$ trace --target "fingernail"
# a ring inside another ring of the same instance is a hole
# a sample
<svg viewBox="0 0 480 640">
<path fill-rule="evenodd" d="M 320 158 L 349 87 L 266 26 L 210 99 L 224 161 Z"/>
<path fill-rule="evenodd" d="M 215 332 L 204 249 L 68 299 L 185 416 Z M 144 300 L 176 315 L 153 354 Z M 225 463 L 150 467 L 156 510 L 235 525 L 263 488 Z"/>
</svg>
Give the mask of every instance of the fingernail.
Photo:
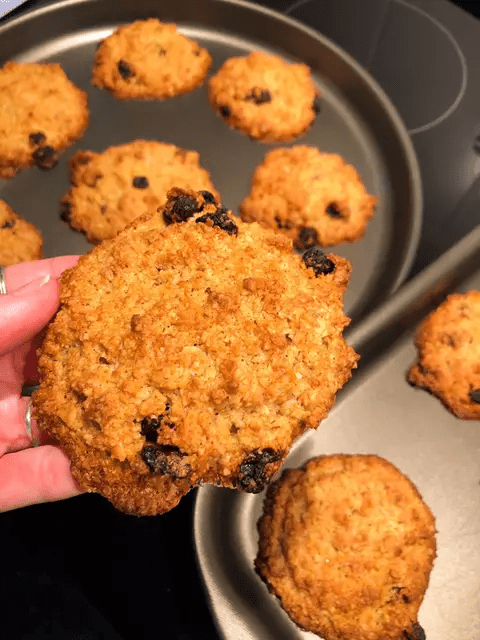
<svg viewBox="0 0 480 640">
<path fill-rule="evenodd" d="M 24 285 L 12 293 L 12 295 L 18 295 L 20 296 L 32 293 L 36 291 L 46 284 L 50 281 L 50 275 L 47 274 L 39 278 L 33 280 Z"/>
</svg>

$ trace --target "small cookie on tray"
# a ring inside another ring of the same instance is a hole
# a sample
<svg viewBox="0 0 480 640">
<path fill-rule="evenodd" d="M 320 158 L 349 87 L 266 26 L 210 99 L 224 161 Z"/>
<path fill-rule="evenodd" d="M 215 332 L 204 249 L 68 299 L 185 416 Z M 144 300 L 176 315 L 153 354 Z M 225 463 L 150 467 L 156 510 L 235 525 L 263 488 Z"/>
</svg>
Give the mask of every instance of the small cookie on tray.
<svg viewBox="0 0 480 640">
<path fill-rule="evenodd" d="M 61 201 L 61 216 L 72 228 L 84 232 L 90 242 L 97 243 L 114 236 L 129 223 L 141 215 L 154 212 L 165 203 L 167 192 L 174 187 L 210 191 L 218 202 L 220 197 L 212 184 L 209 173 L 199 165 L 199 154 L 195 151 L 185 150 L 174 145 L 155 141 L 137 140 L 127 144 L 111 147 L 100 153 L 81 151 L 74 155 L 70 163 L 70 175 L 73 186 Z"/>
<path fill-rule="evenodd" d="M 418 352 L 417 362 L 413 364 L 408 373 L 407 379 L 413 385 L 426 389 L 441 400 L 446 407 L 458 418 L 480 420 L 480 291 L 471 290 L 466 293 L 453 293 L 429 315 L 423 320 L 416 333 L 415 342 Z"/>
<path fill-rule="evenodd" d="M 292 251 L 291 241 L 255 224 L 245 224 L 217 205 L 211 194 L 172 189 L 164 208 L 154 215 L 140 217 L 111 240 L 107 240 L 79 259 L 78 265 L 61 276 L 60 309 L 49 328 L 40 356 L 41 385 L 34 398 L 35 414 L 41 425 L 56 437 L 72 460 L 72 472 L 82 488 L 104 494 L 120 509 L 140 513 L 162 512 L 171 508 L 171 497 L 165 504 L 161 496 L 146 505 L 143 489 L 173 482 L 178 490 L 206 483 L 258 493 L 279 468 L 295 439 L 308 428 L 316 428 L 334 404 L 336 392 L 350 377 L 358 357 L 342 336 L 348 321 L 343 312 L 343 298 L 351 267 L 346 259 L 316 250 L 305 260 Z M 111 479 L 121 478 L 125 474 L 121 490 L 111 486 Z"/>
<path fill-rule="evenodd" d="M 317 634 L 326 640 L 425 640 L 425 635 L 416 618 L 426 590 L 436 553 L 435 520 L 413 483 L 389 462 L 374 455 L 339 455 L 314 457 L 300 469 L 289 469 L 268 488 L 263 514 L 258 523 L 259 548 L 255 563 L 256 570 L 293 621 L 303 629 Z"/>
<path fill-rule="evenodd" d="M 35 226 L 22 218 L 11 209 L 4 201 L 0 200 L 0 266 L 7 267 L 15 264 L 37 260 L 42 257 L 43 239 L 41 233 Z"/>
<path fill-rule="evenodd" d="M 247 56 L 229 58 L 208 82 L 209 101 L 216 112 L 228 125 L 244 133 L 253 139 L 265 142 L 280 142 L 294 139 L 307 131 L 314 121 L 319 109 L 319 93 L 312 79 L 310 69 L 307 65 L 296 63 L 289 64 L 280 57 L 254 50 Z"/>
<path fill-rule="evenodd" d="M 100 43 L 95 55 L 93 74 L 93 84 L 109 91 L 118 99 L 165 99 L 192 91 L 202 84 L 211 64 L 211 55 L 196 42 L 181 34 L 175 24 L 163 23 L 154 18 L 140 20 L 120 27 Z"/>
<path fill-rule="evenodd" d="M 303 145 L 298 145 L 288 148 L 278 148 L 267 153 L 253 175 L 250 193 L 239 206 L 242 220 L 249 222 L 255 221 L 266 227 L 270 227 L 291 238 L 296 249 L 305 249 L 315 245 L 327 246 L 356 241 L 363 236 L 368 222 L 375 212 L 376 198 L 368 193 L 356 169 L 336 154 L 322 153 L 317 148 Z"/>
<path fill-rule="evenodd" d="M 7 62 L 0 70 L 0 178 L 13 178 L 18 171 L 35 165 L 42 169 L 51 169 L 57 162 L 59 153 L 83 136 L 88 123 L 89 115 L 87 101 L 87 94 L 72 83 L 66 75 L 60 64 L 26 63 Z"/>
</svg>

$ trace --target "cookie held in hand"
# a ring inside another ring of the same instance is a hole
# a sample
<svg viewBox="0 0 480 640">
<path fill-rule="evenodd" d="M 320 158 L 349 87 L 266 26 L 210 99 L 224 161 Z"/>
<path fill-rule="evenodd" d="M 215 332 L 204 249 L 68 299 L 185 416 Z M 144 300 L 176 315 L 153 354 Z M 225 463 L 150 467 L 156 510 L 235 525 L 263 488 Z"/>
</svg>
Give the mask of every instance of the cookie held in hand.
<svg viewBox="0 0 480 640">
<path fill-rule="evenodd" d="M 246 224 L 218 205 L 211 193 L 173 189 L 157 214 L 140 217 L 111 240 L 104 241 L 61 278 L 60 310 L 50 327 L 40 355 L 41 386 L 33 398 L 37 419 L 59 442 L 72 460 L 72 472 L 83 489 L 103 493 L 117 508 L 133 513 L 160 513 L 171 508 L 188 488 L 206 483 L 258 493 L 280 467 L 295 439 L 308 428 L 316 428 L 332 407 L 337 390 L 349 379 L 358 357 L 342 336 L 348 321 L 343 312 L 343 298 L 351 267 L 344 258 L 318 251 L 307 262 L 294 252 L 289 240 L 255 224 Z"/>
</svg>

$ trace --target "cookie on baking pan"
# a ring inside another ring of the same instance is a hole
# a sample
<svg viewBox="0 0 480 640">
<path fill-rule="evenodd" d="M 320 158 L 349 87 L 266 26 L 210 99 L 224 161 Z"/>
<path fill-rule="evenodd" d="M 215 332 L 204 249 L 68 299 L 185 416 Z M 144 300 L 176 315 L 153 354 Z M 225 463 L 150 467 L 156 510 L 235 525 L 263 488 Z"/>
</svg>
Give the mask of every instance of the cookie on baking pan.
<svg viewBox="0 0 480 640">
<path fill-rule="evenodd" d="M 417 620 L 418 611 L 426 590 L 436 553 L 435 526 L 434 517 L 411 481 L 389 462 L 374 455 L 331 455 L 310 459 L 302 469 L 289 469 L 269 487 L 264 504 L 264 512 L 258 523 L 259 547 L 255 563 L 256 571 L 280 601 L 282 607 L 301 628 L 319 635 L 326 640 L 425 640 L 425 635 Z"/>
<path fill-rule="evenodd" d="M 208 94 L 210 103 L 219 116 L 230 126 L 248 135 L 253 139 L 265 142 L 289 141 L 306 132 L 313 122 L 319 109 L 318 105 L 319 93 L 312 79 L 309 67 L 304 64 L 289 64 L 280 57 L 255 51 L 246 56 L 229 58 L 208 82 Z"/>
<path fill-rule="evenodd" d="M 255 224 L 247 225 L 214 204 L 211 194 L 172 189 L 165 207 L 154 215 L 139 218 L 113 238 L 100 244 L 61 277 L 60 310 L 51 324 L 40 355 L 41 386 L 34 399 L 36 418 L 62 445 L 72 461 L 72 472 L 82 488 L 104 494 L 120 509 L 139 513 L 167 511 L 161 496 L 150 504 L 143 503 L 145 485 L 154 492 L 160 481 L 178 483 L 181 488 L 207 483 L 258 493 L 280 466 L 296 437 L 309 428 L 316 428 L 332 407 L 337 390 L 349 379 L 358 357 L 342 336 L 348 321 L 343 312 L 343 294 L 348 283 L 350 264 L 343 258 L 315 250 L 305 261 L 293 251 L 289 240 Z M 120 477 L 126 471 L 121 490 L 110 487 L 110 479 Z"/>
<path fill-rule="evenodd" d="M 87 126 L 89 115 L 87 103 L 87 94 L 72 83 L 59 64 L 23 63 L 7 62 L 0 70 L 0 178 L 12 178 L 18 171 L 35 165 L 43 169 L 50 169 L 56 164 L 59 153 L 72 144 L 82 136 Z"/>
<path fill-rule="evenodd" d="M 120 27 L 100 43 L 94 58 L 93 83 L 98 87 L 106 89 L 119 99 L 165 99 L 192 91 L 203 83 L 211 63 L 211 55 L 196 42 L 179 33 L 175 24 L 162 23 L 158 19 L 152 18 L 145 20 L 140 20 Z"/>
<path fill-rule="evenodd" d="M 6 267 L 23 262 L 27 262 L 40 259 L 42 255 L 43 239 L 39 230 L 32 224 L 23 219 L 12 210 L 4 201 L 0 200 L 0 266 Z"/>
<path fill-rule="evenodd" d="M 247 222 L 258 221 L 261 225 L 273 228 L 291 238 L 296 248 L 303 249 L 316 245 L 327 246 L 359 240 L 363 235 L 368 222 L 374 213 L 376 198 L 368 193 L 356 169 L 336 154 L 321 153 L 316 147 L 297 145 L 290 148 L 278 148 L 267 153 L 253 175 L 250 193 L 239 206 L 242 219 Z"/>
<path fill-rule="evenodd" d="M 184 150 L 173 145 L 155 141 L 137 140 L 128 144 L 111 147 L 100 153 L 85 151 L 76 153 L 71 160 L 70 169 L 72 188 L 63 198 L 61 204 L 62 218 L 74 228 L 85 233 L 89 241 L 95 243 L 113 237 L 131 221 L 142 214 L 155 212 L 157 208 L 165 203 L 167 191 L 174 187 L 210 191 L 218 201 L 220 196 L 212 184 L 209 173 L 199 165 L 199 155 L 196 151 Z"/>
<path fill-rule="evenodd" d="M 425 319 L 417 330 L 415 341 L 418 352 L 417 362 L 413 364 L 408 373 L 408 381 L 412 384 L 426 389 L 439 398 L 452 413 L 459 418 L 480 420 L 480 291 L 471 290 L 466 293 L 453 293 Z"/>
</svg>

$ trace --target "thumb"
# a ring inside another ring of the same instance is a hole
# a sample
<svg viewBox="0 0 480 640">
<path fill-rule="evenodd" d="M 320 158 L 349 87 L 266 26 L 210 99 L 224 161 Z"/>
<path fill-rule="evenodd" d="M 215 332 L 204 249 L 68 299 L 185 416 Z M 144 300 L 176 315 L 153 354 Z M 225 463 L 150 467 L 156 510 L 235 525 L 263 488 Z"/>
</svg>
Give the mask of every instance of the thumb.
<svg viewBox="0 0 480 640">
<path fill-rule="evenodd" d="M 58 307 L 59 295 L 59 286 L 56 280 L 48 276 L 44 276 L 28 283 L 10 294 L 0 296 L 0 355 L 13 350 L 33 338 L 42 329 L 55 313 Z"/>
</svg>

